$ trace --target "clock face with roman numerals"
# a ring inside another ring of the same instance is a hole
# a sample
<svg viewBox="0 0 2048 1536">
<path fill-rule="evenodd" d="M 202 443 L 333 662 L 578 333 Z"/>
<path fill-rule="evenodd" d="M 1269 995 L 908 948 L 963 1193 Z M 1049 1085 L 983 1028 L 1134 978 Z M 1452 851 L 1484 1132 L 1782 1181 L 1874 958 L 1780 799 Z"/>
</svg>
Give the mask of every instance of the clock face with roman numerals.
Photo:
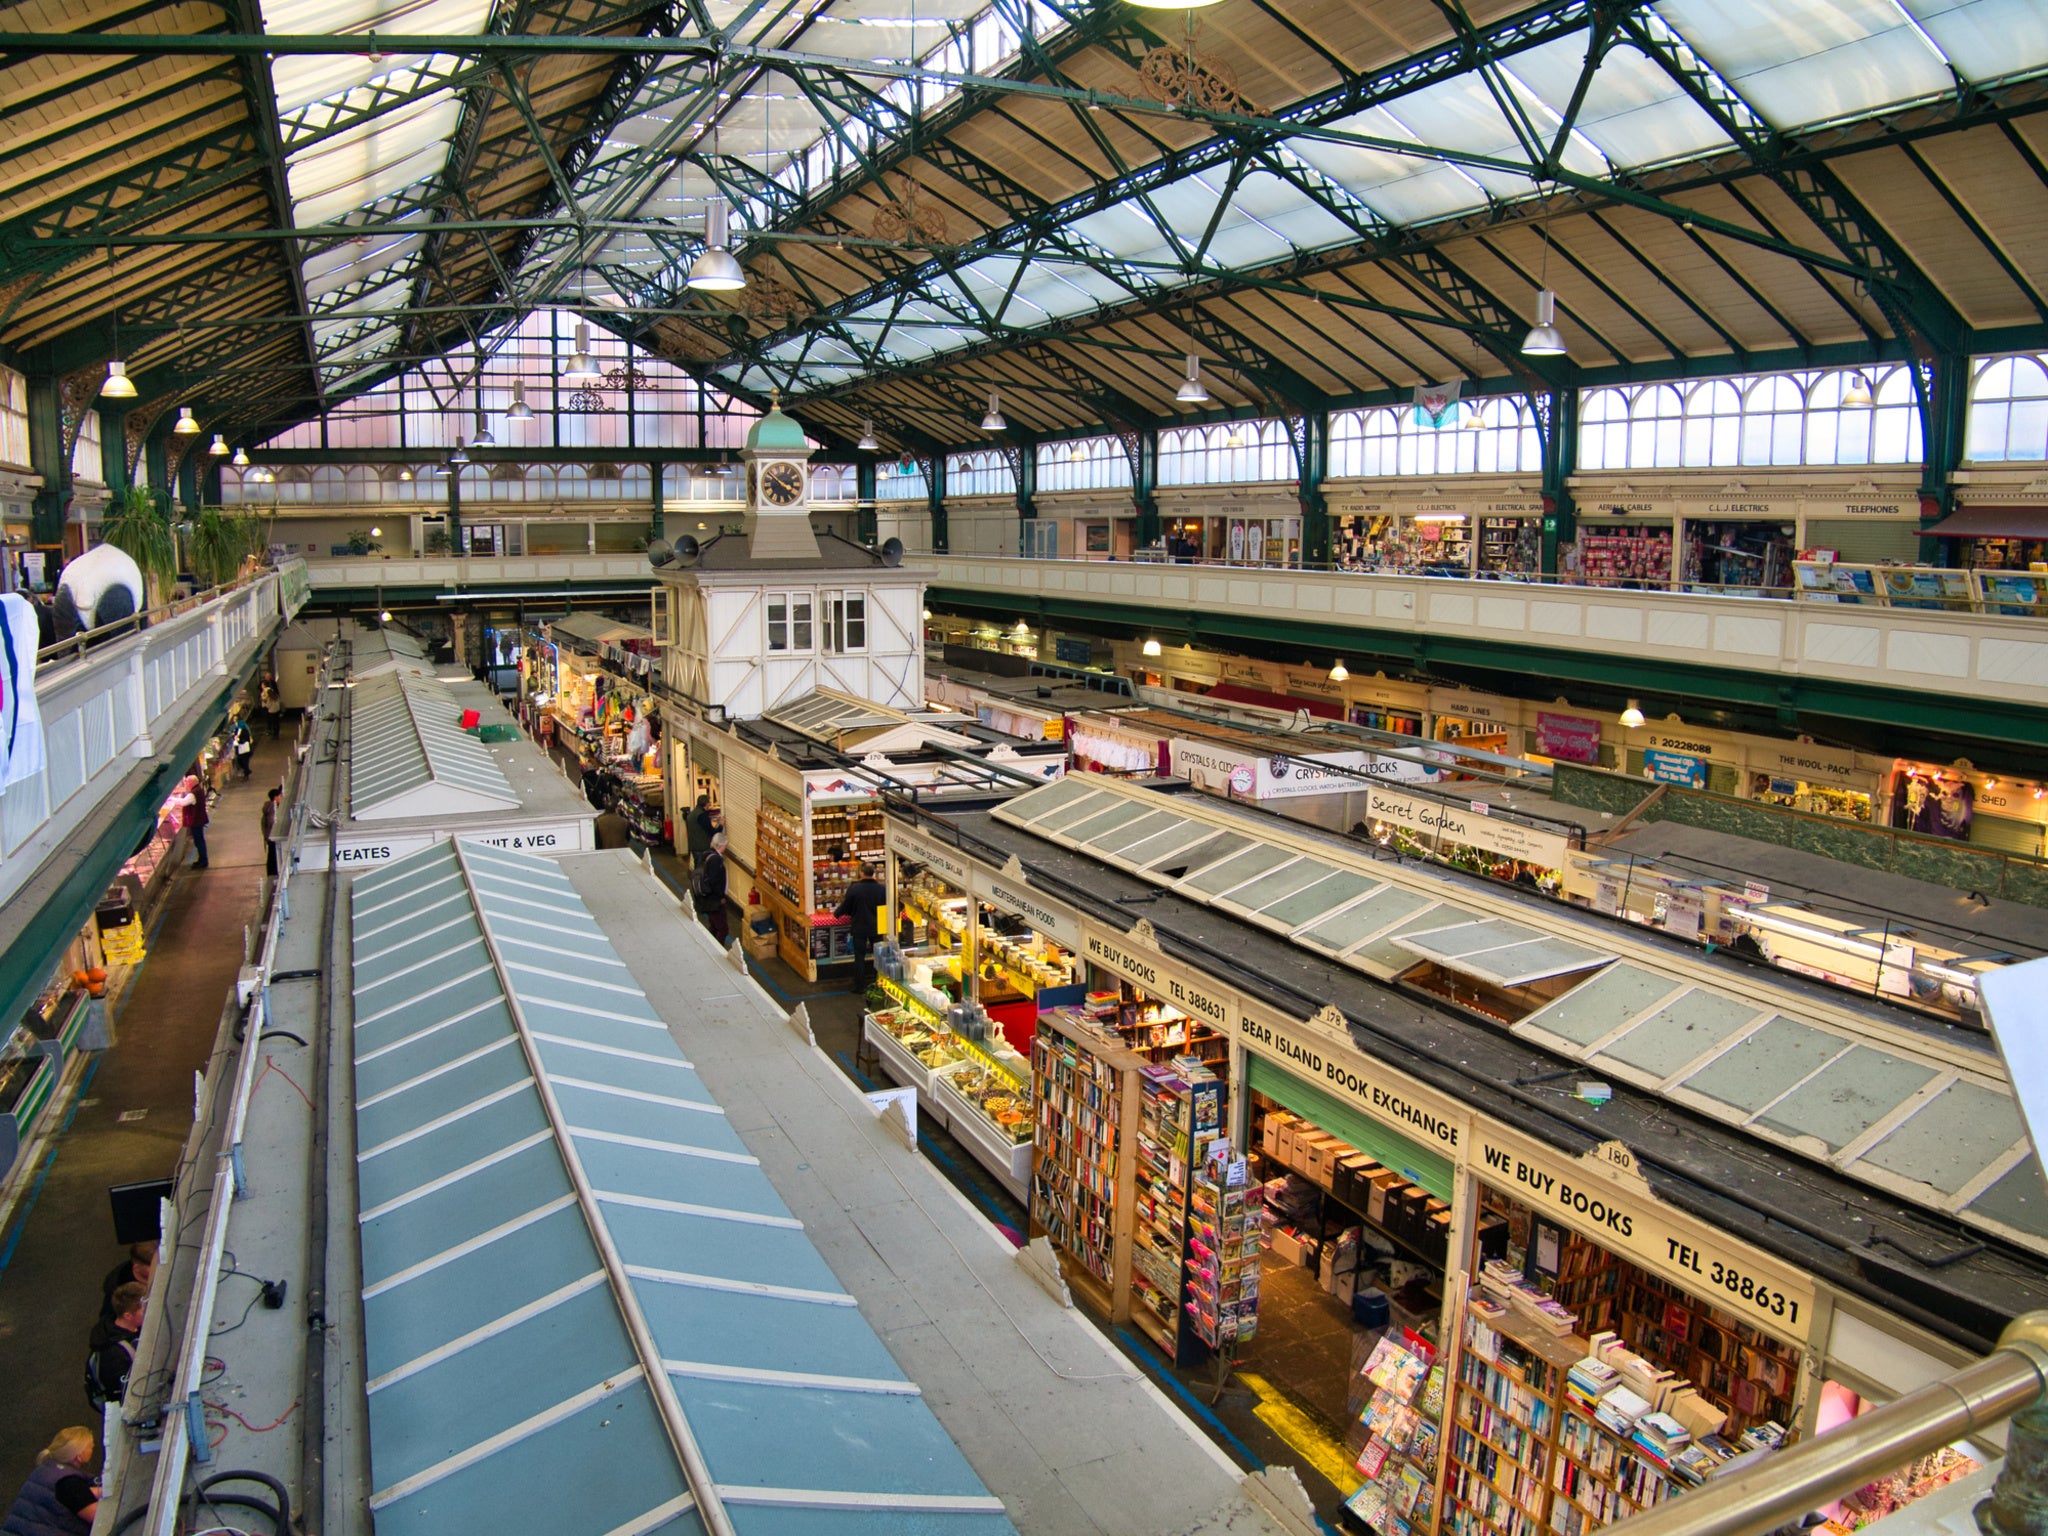
<svg viewBox="0 0 2048 1536">
<path fill-rule="evenodd" d="M 760 472 L 760 493 L 763 499 L 774 505 L 785 507 L 795 504 L 802 496 L 804 491 L 804 476 L 802 468 L 794 463 L 782 462 L 768 465 Z"/>
</svg>

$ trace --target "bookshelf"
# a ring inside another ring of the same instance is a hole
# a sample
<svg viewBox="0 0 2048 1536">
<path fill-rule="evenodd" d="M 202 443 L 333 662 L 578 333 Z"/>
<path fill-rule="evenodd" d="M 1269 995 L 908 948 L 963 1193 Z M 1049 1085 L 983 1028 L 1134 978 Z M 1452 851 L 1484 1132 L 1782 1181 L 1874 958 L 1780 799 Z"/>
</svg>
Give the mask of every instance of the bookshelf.
<svg viewBox="0 0 2048 1536">
<path fill-rule="evenodd" d="M 1698 1392 L 1729 1415 L 1723 1433 L 1731 1438 L 1760 1423 L 1794 1423 L 1794 1393 L 1798 1380 L 1798 1351 L 1739 1319 L 1573 1234 L 1561 1247 L 1555 1295 L 1561 1303 L 1579 1315 L 1585 1332 L 1614 1331 L 1628 1347 L 1689 1379 Z"/>
<path fill-rule="evenodd" d="M 1139 1074 L 1148 1063 L 1111 1035 L 1066 1009 L 1041 1012 L 1032 1047 L 1034 1122 L 1030 1216 L 1032 1238 L 1043 1234 L 1073 1262 L 1064 1266 L 1070 1286 L 1115 1322 L 1131 1318 L 1137 1155 L 1141 1116 Z"/>
<path fill-rule="evenodd" d="M 1188 1220 L 1193 1169 L 1220 1131 L 1224 1084 L 1218 1080 L 1196 1081 L 1177 1074 L 1172 1067 L 1156 1063 L 1141 1070 L 1134 1195 L 1132 1313 L 1142 1328 L 1178 1363 L 1192 1363 L 1182 1324 L 1181 1298 L 1186 1284 Z"/>
<path fill-rule="evenodd" d="M 1675 1490 L 1664 1470 L 1633 1440 L 1615 1435 L 1567 1398 L 1557 1432 L 1551 1481 L 1554 1495 L 1549 1525 L 1560 1536 L 1577 1536 L 1653 1508 Z"/>
<path fill-rule="evenodd" d="M 1585 1353 L 1585 1340 L 1555 1333 L 1513 1314 L 1487 1319 L 1468 1311 L 1451 1418 L 1445 1434 L 1446 1458 L 1441 1529 L 1457 1536 L 1537 1536 L 1547 1529 L 1552 1475 L 1565 1373 Z"/>
</svg>

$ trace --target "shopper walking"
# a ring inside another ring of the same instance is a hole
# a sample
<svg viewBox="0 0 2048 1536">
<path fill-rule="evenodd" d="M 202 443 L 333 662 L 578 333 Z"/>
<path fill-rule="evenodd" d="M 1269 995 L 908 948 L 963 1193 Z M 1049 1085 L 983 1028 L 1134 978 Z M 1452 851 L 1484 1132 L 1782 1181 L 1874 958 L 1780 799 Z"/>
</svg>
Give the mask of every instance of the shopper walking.
<svg viewBox="0 0 2048 1536">
<path fill-rule="evenodd" d="M 16 1497 L 0 1530 L 6 1536 L 88 1536 L 101 1493 L 90 1472 L 97 1448 L 93 1431 L 81 1425 L 61 1429 L 38 1457 L 36 1465 Z"/>
<path fill-rule="evenodd" d="M 887 905 L 887 888 L 876 878 L 873 866 L 863 863 L 859 867 L 857 879 L 850 884 L 834 914 L 849 920 L 854 966 L 854 991 L 863 990 L 874 978 L 871 954 L 880 932 L 881 914 Z"/>
<path fill-rule="evenodd" d="M 115 1314 L 110 1320 L 96 1323 L 89 1336 L 84 1385 L 90 1406 L 97 1412 L 123 1399 L 135 1358 L 135 1346 L 143 1323 L 147 1288 L 132 1281 L 115 1289 L 111 1301 Z"/>
<path fill-rule="evenodd" d="M 698 862 L 691 886 L 694 904 L 699 918 L 722 947 L 729 943 L 729 927 L 726 907 L 727 873 L 725 858 L 727 839 L 721 831 L 713 835 L 705 854 Z"/>
<path fill-rule="evenodd" d="M 246 721 L 238 721 L 234 729 L 233 742 L 234 761 L 242 779 L 247 782 L 253 775 L 253 735 Z"/>
<path fill-rule="evenodd" d="M 275 822 L 281 796 L 281 786 L 274 786 L 268 792 L 266 800 L 261 812 L 261 829 L 266 851 L 266 872 L 273 880 L 278 874 L 277 846 L 274 840 Z"/>
<path fill-rule="evenodd" d="M 192 867 L 198 869 L 209 868 L 209 861 L 204 829 L 211 822 L 207 805 L 208 791 L 196 770 L 182 781 L 176 799 L 180 805 L 183 828 L 189 836 L 197 856 Z"/>
<path fill-rule="evenodd" d="M 259 693 L 259 704 L 267 725 L 270 739 L 275 740 L 279 738 L 281 722 L 281 699 L 274 678 L 267 676 L 262 681 Z"/>
</svg>

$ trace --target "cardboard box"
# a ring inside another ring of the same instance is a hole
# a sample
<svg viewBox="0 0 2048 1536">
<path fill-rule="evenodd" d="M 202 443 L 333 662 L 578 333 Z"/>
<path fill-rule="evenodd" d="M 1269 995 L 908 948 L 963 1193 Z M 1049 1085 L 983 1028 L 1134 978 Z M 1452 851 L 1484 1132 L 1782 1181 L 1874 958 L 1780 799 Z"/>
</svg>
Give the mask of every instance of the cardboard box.
<svg viewBox="0 0 2048 1536">
<path fill-rule="evenodd" d="M 1304 1148 L 1302 1173 L 1314 1182 L 1327 1188 L 1334 1174 L 1334 1165 L 1338 1150 L 1343 1144 L 1335 1137 L 1326 1132 L 1316 1131 L 1297 1139 L 1297 1145 Z"/>
<path fill-rule="evenodd" d="M 1390 1170 L 1383 1169 L 1371 1176 L 1371 1186 L 1366 1213 L 1370 1220 L 1383 1226 L 1389 1226 L 1388 1200 L 1391 1192 L 1400 1187 L 1403 1182 L 1400 1175 Z"/>
<path fill-rule="evenodd" d="M 1292 1124 L 1292 1117 L 1281 1111 L 1272 1111 L 1263 1116 L 1261 1146 L 1266 1155 L 1278 1158 L 1282 1158 L 1280 1139 L 1283 1128 Z"/>
<path fill-rule="evenodd" d="M 1304 1255 L 1304 1244 L 1300 1236 L 1286 1227 L 1276 1227 L 1271 1231 L 1269 1250 L 1274 1256 L 1286 1262 L 1298 1265 L 1302 1263 Z"/>
<path fill-rule="evenodd" d="M 1272 1155 L 1285 1166 L 1293 1167 L 1295 1162 L 1295 1140 L 1299 1123 L 1290 1116 L 1282 1116 L 1280 1122 Z"/>
<path fill-rule="evenodd" d="M 1369 1180 L 1371 1173 L 1379 1169 L 1379 1165 L 1361 1153 L 1349 1152 L 1339 1157 L 1332 1183 L 1332 1193 L 1339 1202 L 1354 1209 L 1359 1209 L 1364 1197 L 1360 1189 L 1361 1183 Z"/>
</svg>

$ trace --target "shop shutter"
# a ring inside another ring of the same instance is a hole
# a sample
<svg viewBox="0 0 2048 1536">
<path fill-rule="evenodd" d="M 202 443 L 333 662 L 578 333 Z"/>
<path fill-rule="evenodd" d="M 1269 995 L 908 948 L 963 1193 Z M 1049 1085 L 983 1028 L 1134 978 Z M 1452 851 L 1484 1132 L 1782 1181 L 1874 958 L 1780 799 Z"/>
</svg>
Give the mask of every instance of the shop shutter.
<svg viewBox="0 0 2048 1536">
<path fill-rule="evenodd" d="M 1887 561 L 1917 561 L 1919 539 L 1913 523 L 1850 519 L 1815 519 L 1806 523 L 1806 538 L 1809 547 L 1835 550 L 1842 563 L 1881 563 Z"/>
<path fill-rule="evenodd" d="M 1730 765 L 1709 762 L 1706 788 L 1712 792 L 1733 797 L 1740 793 L 1741 779 L 1740 770 Z"/>
<path fill-rule="evenodd" d="M 1987 815 L 1979 812 L 1972 817 L 1969 840 L 1971 845 L 2040 858 L 2043 851 L 2043 833 L 2040 825 L 2022 820 Z"/>
<path fill-rule="evenodd" d="M 714 778 L 720 777 L 720 754 L 713 744 L 692 737 L 689 741 L 689 758 L 694 767 Z"/>
<path fill-rule="evenodd" d="M 1258 1055 L 1246 1055 L 1249 1086 L 1405 1177 L 1442 1200 L 1451 1201 L 1454 1179 L 1451 1159 L 1403 1136 Z"/>
<path fill-rule="evenodd" d="M 731 849 L 744 867 L 751 871 L 756 869 L 757 826 L 760 780 L 749 766 L 737 766 L 736 770 L 720 780 L 724 826 Z"/>
</svg>

